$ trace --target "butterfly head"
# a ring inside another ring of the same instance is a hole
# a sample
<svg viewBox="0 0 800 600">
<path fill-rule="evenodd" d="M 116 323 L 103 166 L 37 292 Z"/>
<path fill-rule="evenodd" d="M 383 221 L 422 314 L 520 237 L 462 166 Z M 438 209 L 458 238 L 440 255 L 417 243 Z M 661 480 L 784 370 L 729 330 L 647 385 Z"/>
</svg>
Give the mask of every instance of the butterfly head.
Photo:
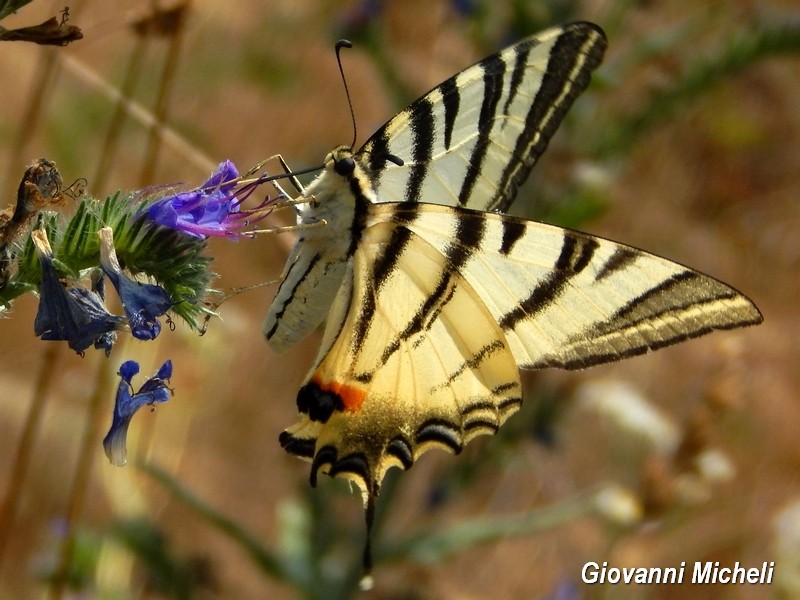
<svg viewBox="0 0 800 600">
<path fill-rule="evenodd" d="M 352 177 L 356 169 L 356 162 L 354 158 L 352 149 L 347 146 L 340 146 L 336 148 L 326 157 L 325 164 L 326 169 L 331 169 L 340 176 L 346 179 Z"/>
<path fill-rule="evenodd" d="M 325 160 L 325 168 L 348 180 L 354 177 L 357 171 L 358 161 L 351 147 L 343 145 L 339 146 L 329 153 Z M 379 160 L 390 162 L 396 166 L 404 166 L 404 161 L 399 157 L 389 153 L 384 153 L 379 155 Z"/>
</svg>

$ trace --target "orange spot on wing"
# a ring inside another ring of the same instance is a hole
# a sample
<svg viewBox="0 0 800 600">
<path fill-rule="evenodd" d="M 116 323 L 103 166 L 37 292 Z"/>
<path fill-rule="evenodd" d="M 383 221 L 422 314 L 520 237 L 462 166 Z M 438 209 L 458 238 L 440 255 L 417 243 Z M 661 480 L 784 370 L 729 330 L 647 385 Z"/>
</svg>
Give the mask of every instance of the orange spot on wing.
<svg viewBox="0 0 800 600">
<path fill-rule="evenodd" d="M 348 411 L 358 411 L 363 403 L 367 393 L 364 390 L 335 381 L 328 383 L 323 383 L 315 377 L 314 380 L 321 390 L 333 393 L 340 397 L 344 405 L 344 409 Z"/>
</svg>

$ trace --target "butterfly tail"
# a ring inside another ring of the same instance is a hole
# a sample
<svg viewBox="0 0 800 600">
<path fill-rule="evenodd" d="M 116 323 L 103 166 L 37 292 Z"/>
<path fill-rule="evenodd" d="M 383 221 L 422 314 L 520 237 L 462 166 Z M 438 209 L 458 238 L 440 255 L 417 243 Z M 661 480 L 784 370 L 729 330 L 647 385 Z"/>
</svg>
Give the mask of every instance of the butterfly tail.
<svg viewBox="0 0 800 600">
<path fill-rule="evenodd" d="M 372 536 L 374 519 L 376 495 L 372 491 L 368 494 L 365 506 L 366 536 L 362 562 L 362 575 L 359 584 L 360 589 L 366 591 L 371 589 L 374 583 L 372 573 L 373 564 L 372 551 Z"/>
</svg>

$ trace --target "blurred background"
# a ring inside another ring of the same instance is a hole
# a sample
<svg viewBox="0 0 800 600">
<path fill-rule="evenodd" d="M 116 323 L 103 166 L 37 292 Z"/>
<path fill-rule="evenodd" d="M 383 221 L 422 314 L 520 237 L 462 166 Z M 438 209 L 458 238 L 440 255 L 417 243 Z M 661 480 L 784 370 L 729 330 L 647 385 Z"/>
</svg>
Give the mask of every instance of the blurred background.
<svg viewBox="0 0 800 600">
<path fill-rule="evenodd" d="M 719 333 L 633 360 L 580 372 L 525 374 L 526 406 L 495 438 L 475 440 L 459 458 L 432 451 L 409 472 L 388 478 L 379 508 L 375 599 L 800 598 L 800 353 L 798 349 L 800 277 L 800 12 L 795 1 L 569 0 L 316 0 L 141 2 L 78 0 L 69 5 L 69 24 L 80 28 L 84 37 L 65 47 L 0 42 L 0 189 L 10 205 L 27 163 L 42 156 L 55 161 L 66 184 L 85 177 L 87 193 L 95 197 L 156 184 L 198 185 L 227 157 L 243 170 L 279 152 L 295 169 L 318 164 L 327 151 L 352 139 L 351 121 L 333 51 L 334 41 L 346 36 L 356 45 L 343 56 L 361 143 L 388 118 L 427 89 L 494 50 L 545 27 L 575 19 L 596 21 L 610 37 L 607 58 L 561 128 L 514 206 L 516 213 L 623 241 L 710 273 L 752 297 L 766 318 L 760 327 Z M 364 530 L 360 499 L 346 485 L 324 479 L 316 491 L 308 487 L 308 465 L 285 454 L 276 438 L 296 418 L 295 395 L 320 341 L 317 333 L 280 357 L 268 350 L 259 328 L 275 288 L 269 285 L 232 298 L 202 338 L 181 324 L 147 344 L 121 337 L 109 360 L 92 350 L 82 359 L 62 344 L 40 341 L 32 335 L 37 298 L 22 296 L 0 323 L 0 598 L 355 598 Z M 581 568 L 588 560 L 618 566 L 675 566 L 700 560 L 756 567 L 775 560 L 775 582 L 770 586 L 589 586 L 581 583 Z M 128 467 L 112 467 L 100 444 L 110 420 L 118 364 L 131 357 L 149 374 L 171 357 L 175 397 L 154 412 L 142 410 L 130 426 Z M 237 242 L 211 241 L 218 287 L 226 290 L 276 279 L 293 240 L 290 233 Z M 62 17 L 63 4 L 36 0 L 1 22 L 8 30 Z"/>
</svg>

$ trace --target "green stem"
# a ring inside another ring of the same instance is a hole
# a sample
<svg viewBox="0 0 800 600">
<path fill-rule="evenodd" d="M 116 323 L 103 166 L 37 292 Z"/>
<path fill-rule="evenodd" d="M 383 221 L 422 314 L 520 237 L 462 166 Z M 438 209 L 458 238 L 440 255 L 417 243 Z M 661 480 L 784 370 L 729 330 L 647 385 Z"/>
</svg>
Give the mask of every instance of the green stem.
<svg viewBox="0 0 800 600">
<path fill-rule="evenodd" d="M 547 530 L 573 521 L 596 512 L 596 493 L 584 493 L 575 497 L 564 500 L 553 505 L 511 516 L 477 519 L 467 521 L 446 529 L 431 533 L 427 532 L 412 535 L 393 543 L 385 543 L 379 550 L 381 562 L 388 562 L 409 559 L 427 562 L 439 561 L 451 555 L 479 545 L 490 543 L 505 538 L 525 536 Z"/>
<path fill-rule="evenodd" d="M 163 470 L 151 463 L 137 463 L 137 466 L 157 481 L 175 497 L 214 526 L 239 544 L 262 570 L 279 580 L 297 583 L 295 575 L 280 559 L 280 557 L 266 549 L 257 538 L 253 536 L 242 526 L 232 519 L 217 511 L 202 501 Z"/>
</svg>

